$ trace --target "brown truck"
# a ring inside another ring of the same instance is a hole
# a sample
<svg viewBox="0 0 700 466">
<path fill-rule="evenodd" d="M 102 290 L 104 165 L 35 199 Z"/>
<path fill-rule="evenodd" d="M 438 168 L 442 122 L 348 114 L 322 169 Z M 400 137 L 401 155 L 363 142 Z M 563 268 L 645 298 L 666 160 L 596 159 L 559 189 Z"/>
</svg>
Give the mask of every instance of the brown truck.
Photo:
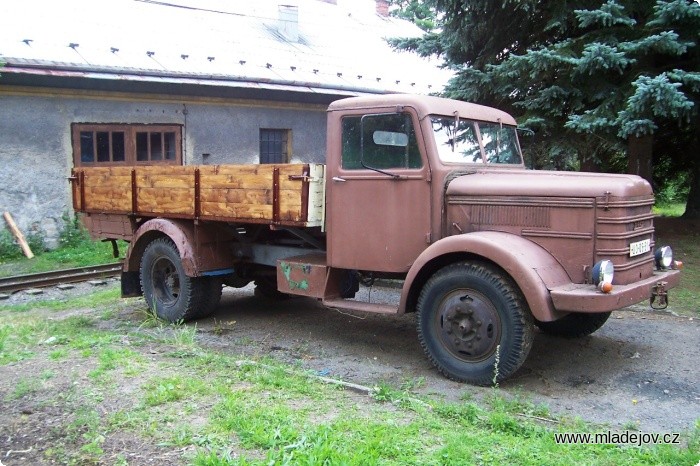
<svg viewBox="0 0 700 466">
<path fill-rule="evenodd" d="M 174 322 L 206 316 L 217 307 L 223 286 L 242 287 L 252 282 L 265 295 L 300 295 L 320 299 L 327 307 L 368 312 L 395 313 L 416 312 L 419 341 L 432 362 L 448 378 L 484 385 L 507 378 L 521 366 L 530 351 L 535 325 L 547 333 L 569 337 L 588 335 L 602 326 L 612 311 L 646 300 L 665 307 L 668 290 L 679 283 L 680 275 L 670 247 L 655 244 L 652 208 L 654 199 L 650 184 L 636 176 L 524 170 L 514 119 L 502 111 L 469 103 L 424 96 L 388 95 L 340 99 L 328 107 L 326 164 L 79 167 L 72 172 L 73 205 L 93 237 L 129 241 L 122 276 L 122 296 L 143 295 L 150 308 L 161 318 Z M 390 305 L 354 299 L 361 283 L 368 286 L 376 279 L 399 280 L 402 286 L 400 300 Z"/>
</svg>

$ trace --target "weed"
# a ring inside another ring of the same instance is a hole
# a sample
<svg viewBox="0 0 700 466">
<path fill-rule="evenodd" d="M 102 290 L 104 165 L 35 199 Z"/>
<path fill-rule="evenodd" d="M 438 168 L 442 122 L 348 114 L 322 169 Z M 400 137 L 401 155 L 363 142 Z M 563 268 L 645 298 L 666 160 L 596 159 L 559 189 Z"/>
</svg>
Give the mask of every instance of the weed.
<svg viewBox="0 0 700 466">
<path fill-rule="evenodd" d="M 165 325 L 164 321 L 158 317 L 154 310 L 153 310 L 148 307 L 142 307 L 138 309 L 136 314 L 141 322 L 139 325 L 139 329 L 144 328 L 156 328 L 162 330 Z"/>
<path fill-rule="evenodd" d="M 171 377 L 159 378 L 152 379 L 142 387 L 145 393 L 144 404 L 150 407 L 183 400 L 196 395 L 200 395 L 209 394 L 212 388 L 202 379 L 176 375 Z"/>
<path fill-rule="evenodd" d="M 11 233 L 7 230 L 3 229 L 0 233 L 0 261 L 5 261 L 18 258 L 22 256 L 22 252 L 19 246 Z"/>
<path fill-rule="evenodd" d="M 425 382 L 425 377 L 420 376 L 422 377 L 414 378 L 404 381 L 401 385 L 401 390 L 407 392 L 413 391 L 418 389 L 423 386 L 424 386 Z"/>
<path fill-rule="evenodd" d="M 455 422 L 464 427 L 474 426 L 475 425 L 484 418 L 485 413 L 473 403 L 455 404 L 457 403 L 437 403 L 433 405 L 434 411 L 440 418 L 454 422 Z"/>
<path fill-rule="evenodd" d="M 4 352 L 5 344 L 10 334 L 10 327 L 5 325 L 1 325 L 3 326 L 0 326 L 0 353 Z"/>
<path fill-rule="evenodd" d="M 57 361 L 63 359 L 67 357 L 69 353 L 67 349 L 63 348 L 49 352 L 49 358 L 52 360 Z"/>
<path fill-rule="evenodd" d="M 165 342 L 177 347 L 184 348 L 192 347 L 196 344 L 197 327 L 196 323 L 193 325 L 185 325 L 181 323 L 173 327 L 169 333 L 168 331 L 168 336 L 165 340 Z"/>
<path fill-rule="evenodd" d="M 494 373 L 492 383 L 493 381 L 493 386 L 494 388 L 498 388 L 499 373 L 500 355 L 500 343 L 496 348 L 495 360 L 494 367 Z"/>
<path fill-rule="evenodd" d="M 7 230 L 3 229 L 0 233 L 0 263 L 23 257 L 23 252 L 19 244 L 12 234 Z M 43 234 L 38 230 L 32 230 L 24 237 L 30 249 L 36 257 L 40 255 L 45 251 L 45 243 Z"/>
<path fill-rule="evenodd" d="M 63 227 L 59 235 L 59 244 L 64 248 L 76 248 L 82 246 L 90 241 L 89 235 L 82 225 L 77 215 L 71 216 L 69 212 L 65 211 L 62 216 Z"/>
<path fill-rule="evenodd" d="M 214 325 L 212 331 L 216 335 L 221 336 L 229 330 L 235 325 L 236 321 L 223 321 L 214 319 Z"/>
<path fill-rule="evenodd" d="M 116 348 L 107 347 L 99 350 L 97 355 L 98 361 L 98 367 L 88 373 L 89 377 L 95 380 L 102 379 L 110 372 L 120 367 L 125 367 L 125 374 L 135 374 L 134 366 L 143 361 L 142 356 L 127 348 Z"/>
<path fill-rule="evenodd" d="M 9 398 L 15 400 L 23 398 L 38 391 L 40 388 L 40 383 L 37 379 L 31 378 L 23 378 L 16 382 L 16 384 L 13 390 L 9 396 Z"/>
</svg>

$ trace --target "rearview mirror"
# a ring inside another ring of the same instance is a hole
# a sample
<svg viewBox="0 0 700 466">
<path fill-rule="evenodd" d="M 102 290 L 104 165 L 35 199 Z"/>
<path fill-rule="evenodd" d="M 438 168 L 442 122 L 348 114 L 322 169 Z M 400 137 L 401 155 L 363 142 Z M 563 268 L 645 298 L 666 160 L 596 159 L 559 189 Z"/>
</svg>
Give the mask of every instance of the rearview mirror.
<svg viewBox="0 0 700 466">
<path fill-rule="evenodd" d="M 404 133 L 384 131 L 373 131 L 373 142 L 378 145 L 392 146 L 399 147 L 408 147 L 408 135 Z"/>
</svg>

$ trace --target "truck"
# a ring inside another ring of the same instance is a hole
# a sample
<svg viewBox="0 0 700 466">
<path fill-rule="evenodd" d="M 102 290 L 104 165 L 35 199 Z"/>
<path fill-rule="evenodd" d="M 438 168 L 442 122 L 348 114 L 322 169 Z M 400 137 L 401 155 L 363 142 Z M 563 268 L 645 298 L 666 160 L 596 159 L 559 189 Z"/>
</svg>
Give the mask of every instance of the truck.
<svg viewBox="0 0 700 466">
<path fill-rule="evenodd" d="M 257 293 L 275 297 L 294 295 L 316 298 L 331 309 L 395 314 L 415 313 L 420 344 L 438 371 L 453 380 L 485 386 L 508 378 L 525 362 L 537 331 L 565 337 L 580 337 L 597 331 L 614 311 L 649 299 L 654 308 L 667 306 L 669 290 L 680 283 L 680 265 L 669 246 L 655 243 L 652 208 L 654 198 L 650 183 L 635 175 L 525 170 L 515 119 L 505 112 L 476 104 L 430 96 L 381 95 L 346 98 L 332 103 L 327 110 L 326 163 L 75 167 L 71 174 L 73 206 L 93 238 L 128 241 L 121 277 L 122 296 L 143 296 L 151 311 L 172 323 L 207 316 L 216 309 L 224 286 L 243 287 L 254 281 Z M 400 288 L 400 298 L 390 304 L 356 298 L 360 286 L 371 286 L 375 280 L 393 280 Z"/>
</svg>

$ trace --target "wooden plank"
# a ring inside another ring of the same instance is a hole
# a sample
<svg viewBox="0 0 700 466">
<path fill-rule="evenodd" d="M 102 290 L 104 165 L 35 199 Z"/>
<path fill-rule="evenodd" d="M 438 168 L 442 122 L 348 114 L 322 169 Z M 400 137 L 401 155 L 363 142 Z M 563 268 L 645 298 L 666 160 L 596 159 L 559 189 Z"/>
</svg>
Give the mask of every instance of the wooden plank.
<svg viewBox="0 0 700 466">
<path fill-rule="evenodd" d="M 281 166 L 273 164 L 250 164 L 246 165 L 209 165 L 199 166 L 201 175 L 225 175 L 238 177 L 239 176 L 261 176 L 270 179 L 274 167 Z"/>
<path fill-rule="evenodd" d="M 143 176 L 150 175 L 182 176 L 189 175 L 193 175 L 197 166 L 191 165 L 180 166 L 176 165 L 151 165 L 149 166 L 136 166 L 135 168 L 138 174 Z"/>
<path fill-rule="evenodd" d="M 140 187 L 144 187 L 170 189 L 181 189 L 194 190 L 194 181 L 193 174 L 175 175 L 168 175 L 144 174 L 137 171 L 136 178 L 137 185 Z"/>
<path fill-rule="evenodd" d="M 248 219 L 261 219 L 272 220 L 272 205 L 262 205 L 227 203 L 201 202 L 201 212 L 203 216 L 210 216 L 231 217 L 243 220 Z"/>
<path fill-rule="evenodd" d="M 32 259 L 34 255 L 22 232 L 17 226 L 13 218 L 9 212 L 4 212 L 3 215 L 8 226 L 18 242 L 23 252 L 27 258 Z"/>
<path fill-rule="evenodd" d="M 255 174 L 245 174 L 240 176 L 230 175 L 221 175 L 201 174 L 201 189 L 272 189 L 272 173 L 268 177 Z"/>
<path fill-rule="evenodd" d="M 164 214 L 168 213 L 194 215 L 194 192 L 191 190 L 186 190 L 140 187 L 137 188 L 137 196 L 139 212 L 144 213 L 152 212 L 153 213 Z"/>
<path fill-rule="evenodd" d="M 202 189 L 200 195 L 200 200 L 208 202 L 223 202 L 240 203 L 263 204 L 272 204 L 272 190 L 255 190 L 233 189 Z"/>
<path fill-rule="evenodd" d="M 130 185 L 130 181 L 122 186 L 112 186 L 86 185 L 84 189 L 85 193 L 85 202 L 84 209 L 99 209 L 114 210 L 120 212 L 130 212 L 132 203 Z"/>
</svg>

